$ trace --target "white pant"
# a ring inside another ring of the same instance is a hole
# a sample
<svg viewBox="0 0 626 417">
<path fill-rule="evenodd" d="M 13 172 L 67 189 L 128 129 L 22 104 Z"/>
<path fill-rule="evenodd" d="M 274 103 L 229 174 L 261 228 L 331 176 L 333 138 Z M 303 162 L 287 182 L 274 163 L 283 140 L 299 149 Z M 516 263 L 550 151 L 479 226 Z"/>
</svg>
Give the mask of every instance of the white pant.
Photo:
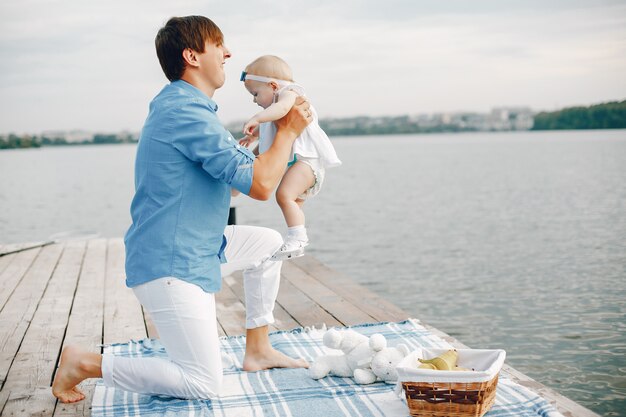
<svg viewBox="0 0 626 417">
<path fill-rule="evenodd" d="M 133 288 L 135 294 L 152 319 L 160 339 L 170 358 L 126 358 L 102 355 L 102 373 L 106 386 L 144 394 L 161 395 L 193 399 L 208 399 L 218 396 L 222 381 L 222 368 L 216 314 L 214 293 L 205 293 L 199 286 L 171 277 L 163 277 Z M 227 240 L 225 255 L 228 262 L 222 265 L 222 277 L 243 269 L 246 311 L 246 328 L 260 327 L 274 322 L 273 310 L 278 290 L 282 263 L 269 261 L 270 256 L 283 244 L 279 233 L 271 229 L 249 226 L 228 226 L 224 233 Z"/>
</svg>

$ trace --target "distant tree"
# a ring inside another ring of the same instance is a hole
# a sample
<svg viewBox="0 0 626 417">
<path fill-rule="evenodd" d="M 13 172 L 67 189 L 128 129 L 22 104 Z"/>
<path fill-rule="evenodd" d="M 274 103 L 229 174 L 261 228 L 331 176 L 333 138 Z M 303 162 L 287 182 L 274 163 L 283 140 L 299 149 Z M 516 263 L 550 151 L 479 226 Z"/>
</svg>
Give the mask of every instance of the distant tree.
<svg viewBox="0 0 626 417">
<path fill-rule="evenodd" d="M 626 100 L 619 102 L 611 102 L 594 105 L 587 107 L 572 107 L 553 112 L 542 112 L 537 114 L 534 119 L 534 125 L 532 130 L 574 129 L 611 129 L 626 128 Z"/>
<path fill-rule="evenodd" d="M 122 142 L 118 139 L 117 135 L 111 134 L 107 135 L 101 134 L 95 134 L 93 137 L 93 143 L 96 144 L 103 144 L 118 143 Z"/>
<path fill-rule="evenodd" d="M 40 147 L 41 144 L 36 136 L 24 135 L 20 136 L 10 133 L 9 135 L 0 139 L 0 149 L 8 149 L 23 148 Z"/>
<path fill-rule="evenodd" d="M 60 137 L 56 137 L 52 138 L 47 136 L 41 136 L 40 141 L 41 145 L 44 146 L 53 146 L 68 145 L 68 143 L 65 139 Z"/>
</svg>

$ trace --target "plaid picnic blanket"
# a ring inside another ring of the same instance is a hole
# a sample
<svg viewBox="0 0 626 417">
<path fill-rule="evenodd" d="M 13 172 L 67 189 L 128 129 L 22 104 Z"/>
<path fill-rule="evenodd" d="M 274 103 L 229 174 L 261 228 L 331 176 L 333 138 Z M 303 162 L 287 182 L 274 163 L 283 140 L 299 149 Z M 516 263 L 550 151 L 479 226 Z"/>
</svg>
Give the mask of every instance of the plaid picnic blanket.
<svg viewBox="0 0 626 417">
<path fill-rule="evenodd" d="M 158 417 L 191 416 L 200 417 L 291 416 L 295 417 L 322 416 L 374 416 L 383 417 L 408 416 L 408 409 L 402 399 L 394 393 L 394 385 L 379 383 L 368 385 L 357 385 L 350 378 L 329 377 L 316 381 L 310 378 L 305 369 L 278 369 L 249 373 L 240 370 L 245 348 L 245 336 L 221 338 L 222 350 L 235 362 L 231 368 L 224 371 L 223 391 L 219 399 L 211 400 L 189 400 L 143 395 L 105 387 L 100 379 L 93 396 L 92 417 L 112 417 L 125 416 Z M 548 417 L 562 416 L 549 402 L 534 392 L 501 375 L 497 388 L 496 403 L 485 416 Z M 449 348 L 449 344 L 420 325 L 417 320 L 411 319 L 403 322 L 368 324 L 353 326 L 354 330 L 367 335 L 382 333 L 391 347 L 403 342 L 412 348 L 422 347 Z M 304 357 L 311 362 L 316 356 L 326 353 L 322 341 L 324 330 L 304 328 L 272 333 L 270 339 L 275 348 L 293 357 Z M 143 356 L 166 357 L 166 352 L 158 340 L 147 340 L 107 346 L 104 352 L 127 357 Z"/>
</svg>

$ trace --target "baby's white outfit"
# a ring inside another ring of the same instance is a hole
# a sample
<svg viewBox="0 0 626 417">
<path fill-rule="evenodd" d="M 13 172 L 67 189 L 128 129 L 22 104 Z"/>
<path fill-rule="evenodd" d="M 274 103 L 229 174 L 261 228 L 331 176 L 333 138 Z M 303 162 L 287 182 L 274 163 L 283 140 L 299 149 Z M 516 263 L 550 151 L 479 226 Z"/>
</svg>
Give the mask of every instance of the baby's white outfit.
<svg viewBox="0 0 626 417">
<path fill-rule="evenodd" d="M 298 197 L 303 200 L 318 193 L 323 182 L 326 168 L 336 167 L 342 165 L 329 138 L 319 125 L 318 116 L 312 105 L 310 110 L 314 120 L 308 125 L 298 138 L 294 142 L 290 159 L 293 163 L 295 160 L 304 162 L 312 168 L 316 180 L 314 185 L 302 195 Z M 273 122 L 260 123 L 259 130 L 259 153 L 263 153 L 269 149 L 273 143 L 276 132 L 276 128 Z M 276 98 L 285 90 L 292 90 L 301 96 L 305 96 L 304 88 L 297 84 L 293 83 L 283 87 L 276 92 Z"/>
<path fill-rule="evenodd" d="M 302 201 L 319 193 L 324 180 L 326 169 L 342 165 L 329 138 L 319 125 L 318 116 L 312 105 L 309 109 L 313 117 L 312 121 L 295 141 L 292 148 L 289 166 L 298 161 L 305 163 L 311 167 L 315 178 L 315 183 L 302 194 L 297 197 Z M 308 245 L 308 239 L 304 225 L 299 226 L 289 227 L 285 242 L 275 254 L 270 259 L 274 261 L 280 261 L 304 255 L 304 247 Z M 273 122 L 260 123 L 259 130 L 259 154 L 268 150 L 273 143 L 276 133 L 276 128 Z M 304 88 L 298 84 L 293 83 L 282 86 L 275 94 L 277 99 L 284 90 L 292 90 L 301 96 L 305 96 Z"/>
</svg>

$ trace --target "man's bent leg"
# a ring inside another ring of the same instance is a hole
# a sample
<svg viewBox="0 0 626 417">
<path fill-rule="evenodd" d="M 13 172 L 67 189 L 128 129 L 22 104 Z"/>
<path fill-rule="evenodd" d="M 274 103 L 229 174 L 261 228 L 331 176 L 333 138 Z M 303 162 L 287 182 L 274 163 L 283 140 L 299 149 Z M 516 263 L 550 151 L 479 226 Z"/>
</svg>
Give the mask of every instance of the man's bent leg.
<svg viewBox="0 0 626 417">
<path fill-rule="evenodd" d="M 246 334 L 246 351 L 243 363 L 243 370 L 250 372 L 274 368 L 308 368 L 309 364 L 306 360 L 292 358 L 273 348 L 270 343 L 268 325 L 252 329 L 247 329 Z"/>
<path fill-rule="evenodd" d="M 102 376 L 101 368 L 102 356 L 98 353 L 94 353 L 83 350 L 76 346 L 67 345 L 62 351 L 59 367 L 56 373 L 52 387 L 52 391 L 54 396 L 64 403 L 71 403 L 83 400 L 85 397 L 84 393 L 78 388 L 78 384 L 84 380 L 90 378 L 98 378 Z"/>
<path fill-rule="evenodd" d="M 145 394 L 160 395 L 194 399 L 209 399 L 218 395 L 222 379 L 221 360 L 213 294 L 206 293 L 198 286 L 170 277 L 155 280 L 135 288 L 134 292 L 146 310 L 150 313 L 169 358 L 131 358 L 87 352 L 75 346 L 68 346 L 63 350 L 59 369 L 56 373 L 52 388 L 53 394 L 63 402 L 76 402 L 84 399 L 84 395 L 76 386 L 86 378 L 104 377 L 105 385 L 128 391 Z"/>
<path fill-rule="evenodd" d="M 253 371 L 281 367 L 308 367 L 308 363 L 302 359 L 293 359 L 274 349 L 271 345 L 269 339 L 269 324 L 274 322 L 273 310 L 279 287 L 282 262 L 274 262 L 269 259 L 283 243 L 280 234 L 273 230 L 265 228 L 249 226 L 228 226 L 225 231 L 227 242 L 225 253 L 228 263 L 222 265 L 222 275 L 226 276 L 237 270 L 243 270 L 246 307 L 246 351 L 242 368 L 247 371 Z"/>
<path fill-rule="evenodd" d="M 214 298 L 213 294 L 204 292 L 199 286 L 171 277 L 165 277 L 147 283 L 134 288 L 135 294 L 150 315 L 157 329 L 161 342 L 165 348 L 169 358 L 155 358 L 119 357 L 111 355 L 103 355 L 102 364 L 102 373 L 106 385 L 137 393 L 168 396 L 193 399 L 208 399 L 218 396 L 222 381 L 222 368 Z"/>
<path fill-rule="evenodd" d="M 243 271 L 243 281 L 245 296 L 246 318 L 246 329 L 255 328 L 274 323 L 273 311 L 279 287 L 282 263 L 268 260 L 282 244 L 282 238 L 278 232 L 268 228 L 249 226 L 228 226 L 224 232 L 227 242 L 225 253 L 227 263 L 222 265 L 222 277 L 239 270 Z"/>
</svg>

